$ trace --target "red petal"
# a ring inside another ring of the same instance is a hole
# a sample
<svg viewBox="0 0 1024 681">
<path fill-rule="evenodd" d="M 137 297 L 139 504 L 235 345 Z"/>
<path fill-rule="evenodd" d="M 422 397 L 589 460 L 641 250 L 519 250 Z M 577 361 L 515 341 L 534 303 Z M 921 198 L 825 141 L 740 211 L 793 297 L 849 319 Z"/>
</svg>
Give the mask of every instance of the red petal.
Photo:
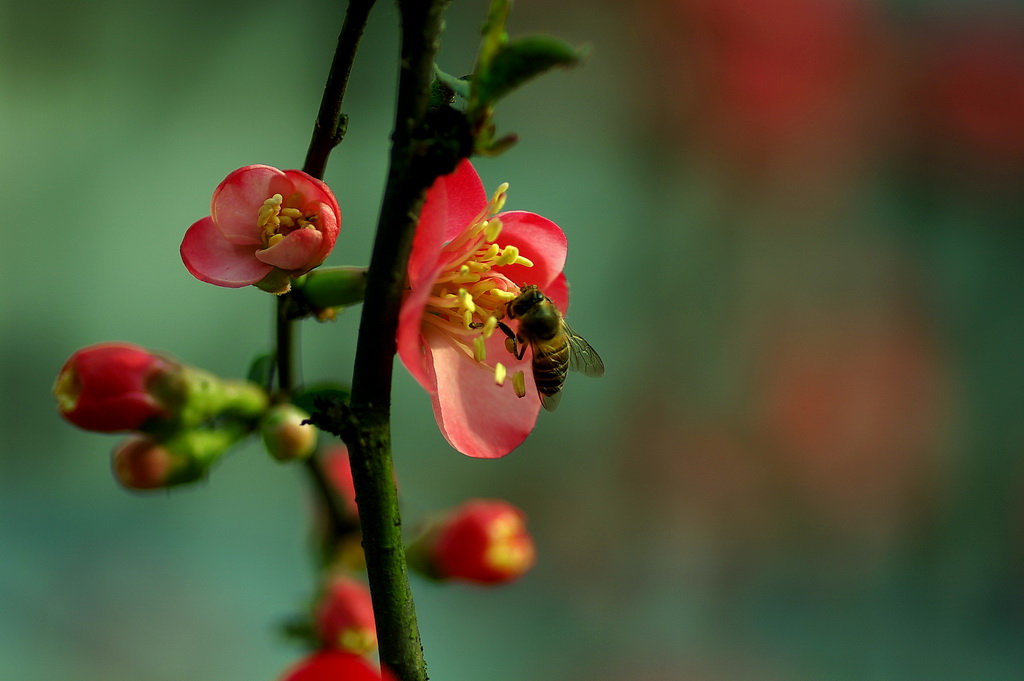
<svg viewBox="0 0 1024 681">
<path fill-rule="evenodd" d="M 323 243 L 323 235 L 316 229 L 301 228 L 290 233 L 273 246 L 255 252 L 255 257 L 260 261 L 285 270 L 300 270 L 307 271 L 320 264 L 324 257 L 321 253 L 321 247 Z"/>
<path fill-rule="evenodd" d="M 493 373 L 485 366 L 476 362 L 460 349 L 452 346 L 441 332 L 427 328 L 425 335 L 433 381 L 436 385 L 436 393 L 431 395 L 436 419 L 443 435 L 453 447 L 462 453 L 475 458 L 499 458 L 509 453 L 525 440 L 534 427 L 541 406 L 530 371 L 526 369 L 526 397 L 518 398 L 509 384 L 499 386 L 495 384 Z M 488 341 L 489 353 L 501 352 L 504 344 L 497 333 Z M 521 366 L 506 352 L 510 362 L 500 355 L 511 373 Z"/>
<path fill-rule="evenodd" d="M 341 214 L 335 202 L 316 201 L 308 203 L 303 208 L 304 212 L 315 213 L 319 216 L 316 228 L 323 236 L 321 243 L 318 264 L 323 262 L 333 249 L 341 227 Z"/>
<path fill-rule="evenodd" d="M 233 171 L 219 184 L 214 193 L 211 204 L 211 216 L 219 229 L 225 237 L 235 243 L 259 244 L 261 237 L 260 229 L 257 224 L 258 211 L 265 201 L 275 193 L 281 193 L 285 200 L 294 191 L 291 180 L 279 169 L 264 165 L 249 165 Z"/>
<path fill-rule="evenodd" d="M 533 262 L 533 267 L 512 265 L 500 268 L 501 273 L 521 287 L 526 284 L 535 284 L 550 297 L 547 288 L 563 270 L 567 252 L 567 242 L 563 231 L 554 222 L 535 214 L 523 211 L 512 211 L 499 214 L 503 226 L 498 242 L 503 246 L 516 246 L 519 250 L 520 254 Z"/>
<path fill-rule="evenodd" d="M 546 296 L 551 299 L 554 303 L 564 315 L 567 311 L 568 303 L 568 285 L 564 273 L 558 275 L 554 281 L 546 285 L 543 291 Z"/>
<path fill-rule="evenodd" d="M 337 201 L 332 191 L 326 183 L 300 170 L 286 170 L 282 173 L 290 182 L 292 187 L 291 192 L 299 192 L 306 203 L 325 203 L 339 219 L 341 214 Z M 283 194 L 284 199 L 288 197 Z"/>
<path fill-rule="evenodd" d="M 410 282 L 415 287 L 423 281 L 426 271 L 434 268 L 441 248 L 467 227 L 487 204 L 488 200 L 481 181 L 475 170 L 468 160 L 463 160 L 453 173 L 438 178 L 427 194 L 415 235 L 408 267 Z"/>
<path fill-rule="evenodd" d="M 421 330 L 426 299 L 430 292 L 429 286 L 422 286 L 407 293 L 400 311 L 396 341 L 398 353 L 402 362 L 406 368 L 425 390 L 432 394 L 437 390 L 433 379 L 424 347 Z"/>
<path fill-rule="evenodd" d="M 288 670 L 282 678 L 282 681 L 377 681 L 382 680 L 382 674 L 366 659 L 353 653 L 334 651 L 321 651 L 311 655 Z M 384 679 L 392 678 L 387 674 L 383 674 Z"/>
<path fill-rule="evenodd" d="M 211 216 L 194 223 L 187 231 L 180 246 L 181 257 L 188 271 L 199 280 L 216 285 L 228 287 L 241 287 L 256 283 L 274 268 L 270 265 L 256 259 L 253 245 L 239 245 L 228 242 L 217 228 Z"/>
</svg>

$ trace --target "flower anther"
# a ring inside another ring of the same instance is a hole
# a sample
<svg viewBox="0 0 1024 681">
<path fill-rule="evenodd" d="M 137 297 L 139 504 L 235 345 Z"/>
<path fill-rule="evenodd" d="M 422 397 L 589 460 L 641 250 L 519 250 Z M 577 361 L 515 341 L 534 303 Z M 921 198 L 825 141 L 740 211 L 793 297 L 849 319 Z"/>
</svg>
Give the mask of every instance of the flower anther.
<svg viewBox="0 0 1024 681">
<path fill-rule="evenodd" d="M 529 357 L 519 358 L 507 351 L 504 333 L 494 333 L 505 314 L 506 306 L 526 284 L 536 284 L 564 312 L 568 290 L 562 270 L 566 253 L 566 240 L 560 228 L 545 218 L 524 211 L 502 212 L 509 185 L 503 184 L 488 198 L 472 165 L 464 160 L 452 174 L 439 178 L 427 195 L 409 262 L 409 290 L 402 307 L 397 345 L 404 364 L 431 396 L 437 421 L 443 434 L 457 450 L 474 457 L 492 458 L 503 456 L 520 444 L 534 427 L 540 404 L 538 399 L 519 399 L 505 377 L 521 375 L 526 388 Z"/>
</svg>

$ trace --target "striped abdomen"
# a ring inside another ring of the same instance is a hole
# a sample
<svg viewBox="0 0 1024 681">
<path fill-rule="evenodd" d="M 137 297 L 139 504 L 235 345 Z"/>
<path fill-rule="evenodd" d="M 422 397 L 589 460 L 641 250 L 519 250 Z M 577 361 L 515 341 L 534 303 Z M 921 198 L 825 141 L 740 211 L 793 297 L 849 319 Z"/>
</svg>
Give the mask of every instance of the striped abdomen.
<svg viewBox="0 0 1024 681">
<path fill-rule="evenodd" d="M 534 380 L 543 405 L 547 410 L 553 410 L 557 403 L 557 399 L 564 383 L 569 366 L 570 348 L 567 335 L 560 333 L 550 340 L 538 340 L 531 343 L 533 355 L 532 364 Z"/>
</svg>

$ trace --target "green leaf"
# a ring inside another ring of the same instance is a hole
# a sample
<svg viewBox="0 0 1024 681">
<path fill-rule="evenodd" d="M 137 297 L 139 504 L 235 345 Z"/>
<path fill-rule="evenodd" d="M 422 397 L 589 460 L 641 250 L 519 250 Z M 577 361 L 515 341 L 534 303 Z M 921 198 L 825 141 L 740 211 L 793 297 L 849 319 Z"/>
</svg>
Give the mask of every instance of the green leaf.
<svg viewBox="0 0 1024 681">
<path fill-rule="evenodd" d="M 483 39 L 479 51 L 476 72 L 487 71 L 494 56 L 508 43 L 508 35 L 506 29 L 507 20 L 511 10 L 511 0 L 492 0 L 482 32 Z"/>
<path fill-rule="evenodd" d="M 469 77 L 458 78 L 442 71 L 435 64 L 435 80 L 432 86 L 432 105 L 434 105 L 433 98 L 443 99 L 442 94 L 447 91 L 464 99 L 468 99 L 470 95 L 470 84 Z M 435 105 L 448 104 L 450 100 L 442 102 L 439 102 Z"/>
<path fill-rule="evenodd" d="M 255 357 L 250 364 L 247 375 L 247 380 L 258 385 L 266 387 L 270 385 L 275 365 L 273 353 L 265 353 Z"/>
<path fill-rule="evenodd" d="M 578 64 L 585 56 L 587 50 L 577 50 L 561 40 L 548 36 L 532 36 L 516 40 L 506 45 L 497 52 L 482 72 L 476 75 L 474 104 L 478 106 L 491 106 L 498 100 L 529 80 L 556 67 L 569 67 Z"/>
<path fill-rule="evenodd" d="M 297 394 L 292 398 L 292 403 L 302 409 L 312 414 L 316 409 L 315 400 L 318 398 L 327 398 L 333 401 L 348 402 L 351 392 L 350 386 L 338 383 L 320 383 L 312 386 L 308 387 Z"/>
</svg>

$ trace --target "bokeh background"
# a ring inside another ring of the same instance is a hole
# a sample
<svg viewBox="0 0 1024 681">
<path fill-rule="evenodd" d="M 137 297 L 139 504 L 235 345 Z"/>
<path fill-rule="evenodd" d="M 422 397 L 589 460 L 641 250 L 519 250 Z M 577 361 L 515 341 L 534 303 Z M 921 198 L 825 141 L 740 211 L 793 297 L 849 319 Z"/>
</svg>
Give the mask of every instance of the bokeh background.
<svg viewBox="0 0 1024 681">
<path fill-rule="evenodd" d="M 573 376 L 558 414 L 544 414 L 526 444 L 502 461 L 473 461 L 451 450 L 435 428 L 426 396 L 404 372 L 397 372 L 394 437 L 406 522 L 474 495 L 504 497 L 526 509 L 540 549 L 536 570 L 499 591 L 414 581 L 430 675 L 439 681 L 785 681 L 1024 679 L 1024 5 L 983 0 L 645 0 L 639 3 L 519 0 L 512 15 L 513 34 L 548 32 L 593 49 L 585 67 L 550 75 L 507 99 L 498 125 L 522 136 L 510 153 L 476 164 L 488 187 L 511 182 L 509 207 L 542 213 L 564 227 L 570 241 L 571 321 L 603 354 L 609 372 L 600 382 Z M 136 342 L 232 377 L 270 344 L 272 300 L 255 289 L 223 290 L 191 279 L 176 252 L 185 227 L 206 213 L 212 188 L 232 169 L 254 162 L 300 167 L 343 12 L 344 2 L 18 2 L 0 1 L 0 282 L 0 677 L 89 681 L 272 680 L 301 654 L 275 630 L 312 593 L 307 488 L 301 468 L 276 465 L 254 445 L 238 449 L 203 485 L 140 496 L 117 488 L 107 458 L 115 438 L 76 431 L 57 418 L 50 387 L 64 359 L 79 346 L 112 339 Z M 366 264 L 383 182 L 396 74 L 397 10 L 383 1 L 374 11 L 348 93 L 349 135 L 326 171 L 344 211 L 343 232 L 329 264 Z M 306 380 L 350 376 L 358 313 L 331 324 L 304 324 L 302 364 Z M 470 71 L 486 2 L 458 0 L 450 9 L 439 63 L 453 74 Z"/>
</svg>

